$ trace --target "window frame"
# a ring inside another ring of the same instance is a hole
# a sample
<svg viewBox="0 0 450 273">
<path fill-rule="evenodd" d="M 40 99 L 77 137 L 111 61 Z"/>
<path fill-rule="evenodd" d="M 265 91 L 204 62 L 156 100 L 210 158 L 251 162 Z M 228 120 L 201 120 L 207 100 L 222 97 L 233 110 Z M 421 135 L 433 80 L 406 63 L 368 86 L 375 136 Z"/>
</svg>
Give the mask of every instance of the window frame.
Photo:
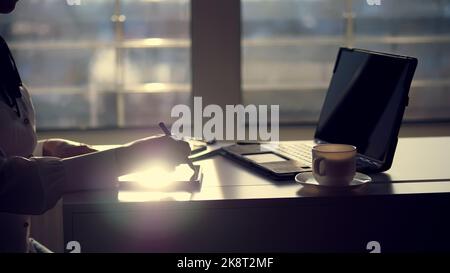
<svg viewBox="0 0 450 273">
<path fill-rule="evenodd" d="M 111 42 L 79 42 L 75 43 L 57 42 L 41 42 L 37 45 L 33 43 L 11 43 L 11 49 L 32 48 L 50 49 L 55 48 L 75 48 L 79 49 L 108 47 L 115 49 L 116 59 L 116 74 L 114 86 L 116 101 L 117 124 L 115 128 L 131 128 L 125 125 L 125 102 L 124 98 L 125 94 L 148 92 L 166 92 L 159 90 L 145 90 L 139 87 L 128 89 L 124 87 L 124 62 L 125 50 L 132 48 L 145 48 L 170 47 L 191 48 L 191 86 L 169 85 L 168 88 L 175 92 L 190 92 L 191 102 L 194 96 L 203 97 L 203 105 L 216 104 L 222 106 L 229 104 L 243 104 L 243 92 L 256 92 L 258 88 L 245 87 L 242 83 L 242 47 L 256 42 L 243 40 L 242 33 L 241 0 L 190 0 L 190 22 L 191 40 L 181 39 L 159 39 L 158 43 L 152 43 L 151 39 L 124 40 L 124 22 L 121 18 L 123 0 L 114 0 L 114 13 L 111 17 L 114 23 L 115 40 Z M 336 45 L 348 47 L 353 47 L 356 40 L 360 44 L 407 44 L 450 43 L 450 35 L 382 36 L 355 36 L 355 14 L 353 10 L 353 0 L 341 0 L 346 9 L 342 16 L 345 26 L 343 37 L 331 36 L 305 37 L 283 41 L 287 43 L 297 45 Z M 412 88 L 417 87 L 424 89 L 428 87 L 450 87 L 450 80 L 444 79 L 431 79 L 429 80 L 413 80 Z M 86 89 L 69 87 L 57 87 L 58 92 L 76 92 L 83 93 Z M 50 93 L 55 92 L 55 88 L 39 88 L 31 90 L 35 93 Z M 37 131 L 69 130 L 78 128 L 69 128 L 41 129 Z M 269 40 L 255 41 L 268 44 L 281 42 Z M 88 128 L 93 131 L 104 128 Z M 217 52 L 225 52 L 228 54 L 214 54 Z M 295 90 L 301 90 L 303 86 L 298 86 Z M 296 124 L 306 124 L 300 121 Z M 222 31 L 213 31 L 220 28 Z"/>
</svg>

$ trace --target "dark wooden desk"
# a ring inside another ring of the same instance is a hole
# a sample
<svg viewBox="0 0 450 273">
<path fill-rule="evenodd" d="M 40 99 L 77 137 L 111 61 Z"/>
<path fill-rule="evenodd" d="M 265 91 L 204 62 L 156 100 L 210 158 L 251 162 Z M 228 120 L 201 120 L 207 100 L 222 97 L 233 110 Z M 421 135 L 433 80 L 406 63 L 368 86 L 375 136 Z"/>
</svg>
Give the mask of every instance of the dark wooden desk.
<svg viewBox="0 0 450 273">
<path fill-rule="evenodd" d="M 131 191 L 109 192 L 85 192 L 68 195 L 63 198 L 64 228 L 64 242 L 75 240 L 80 242 L 83 252 L 282 252 L 366 252 L 366 244 L 370 241 L 379 241 L 383 252 L 416 251 L 450 251 L 450 221 L 447 216 L 450 206 L 450 138 L 419 138 L 400 140 L 393 168 L 385 174 L 374 176 L 373 183 L 352 191 L 320 191 L 299 185 L 294 182 L 275 182 L 248 170 L 236 163 L 220 156 L 199 162 L 204 169 L 204 181 L 201 191 L 197 193 L 180 192 L 176 193 L 136 192 Z"/>
</svg>

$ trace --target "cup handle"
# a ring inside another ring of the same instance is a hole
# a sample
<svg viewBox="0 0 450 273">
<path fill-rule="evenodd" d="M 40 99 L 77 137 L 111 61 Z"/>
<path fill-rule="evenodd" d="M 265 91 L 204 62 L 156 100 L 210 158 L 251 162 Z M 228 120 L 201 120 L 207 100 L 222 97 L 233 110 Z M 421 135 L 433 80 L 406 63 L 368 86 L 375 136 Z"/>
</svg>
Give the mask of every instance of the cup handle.
<svg viewBox="0 0 450 273">
<path fill-rule="evenodd" d="M 326 175 L 326 171 L 324 167 L 323 170 L 323 172 L 321 172 L 320 165 L 321 167 L 321 163 L 326 159 L 322 157 L 323 158 L 319 158 L 314 161 L 314 165 L 313 167 L 315 168 L 313 168 L 319 176 L 324 176 Z"/>
</svg>

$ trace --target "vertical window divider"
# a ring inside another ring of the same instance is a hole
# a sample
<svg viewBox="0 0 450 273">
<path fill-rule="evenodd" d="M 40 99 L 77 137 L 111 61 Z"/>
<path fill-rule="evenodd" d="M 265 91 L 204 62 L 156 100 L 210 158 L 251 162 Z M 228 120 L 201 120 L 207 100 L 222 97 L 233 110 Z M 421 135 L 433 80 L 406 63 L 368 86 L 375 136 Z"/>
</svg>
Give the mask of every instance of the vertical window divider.
<svg viewBox="0 0 450 273">
<path fill-rule="evenodd" d="M 124 57 L 125 59 L 124 52 L 123 44 L 124 38 L 124 33 L 123 26 L 125 19 L 124 15 L 122 13 L 122 0 L 115 0 L 114 7 L 114 14 L 111 19 L 114 24 L 115 41 L 114 45 L 116 65 L 115 72 L 115 84 L 116 104 L 117 126 L 119 128 L 125 127 L 125 114 L 124 89 L 124 75 L 125 71 L 124 62 L 125 64 Z"/>
<path fill-rule="evenodd" d="M 203 105 L 215 104 L 223 107 L 228 104 L 242 104 L 241 69 L 241 0 L 191 0 L 191 57 L 192 93 L 191 104 L 193 97 L 202 97 L 203 101 Z"/>
<path fill-rule="evenodd" d="M 354 22 L 355 14 L 353 10 L 353 0 L 344 0 L 345 2 L 345 10 L 344 14 L 345 26 L 345 46 L 348 47 L 354 47 Z"/>
</svg>

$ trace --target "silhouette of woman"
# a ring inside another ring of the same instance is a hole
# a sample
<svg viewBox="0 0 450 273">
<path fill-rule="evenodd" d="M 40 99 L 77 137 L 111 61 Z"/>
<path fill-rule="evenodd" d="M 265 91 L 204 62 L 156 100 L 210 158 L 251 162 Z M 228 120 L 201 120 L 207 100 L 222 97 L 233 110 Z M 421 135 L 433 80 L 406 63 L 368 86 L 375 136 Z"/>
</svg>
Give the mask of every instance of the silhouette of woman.
<svg viewBox="0 0 450 273">
<path fill-rule="evenodd" d="M 29 214 L 41 214 L 53 207 L 64 193 L 82 190 L 101 189 L 116 187 L 117 177 L 135 170 L 143 161 L 150 164 L 156 159 L 166 161 L 171 167 L 186 161 L 191 149 L 186 142 L 178 141 L 166 136 L 145 138 L 127 144 L 115 149 L 99 152 L 87 145 L 60 139 L 51 139 L 38 142 L 35 131 L 35 114 L 31 99 L 27 89 L 22 82 L 12 55 L 5 41 L 0 36 L 0 224 L 0 252 L 27 252 L 36 249 L 37 242 L 28 238 L 29 230 Z M 9 13 L 14 10 L 17 0 L 0 0 L 0 13 Z"/>
</svg>

